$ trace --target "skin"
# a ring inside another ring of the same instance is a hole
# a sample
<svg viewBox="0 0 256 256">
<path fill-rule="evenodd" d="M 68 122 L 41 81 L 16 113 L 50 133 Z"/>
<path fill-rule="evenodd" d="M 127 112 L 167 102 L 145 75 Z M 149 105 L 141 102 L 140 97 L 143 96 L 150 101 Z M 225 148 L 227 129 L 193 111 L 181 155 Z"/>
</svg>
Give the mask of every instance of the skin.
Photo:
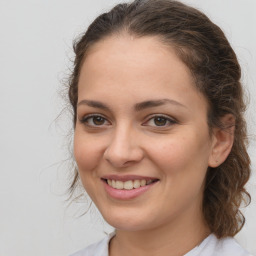
<svg viewBox="0 0 256 256">
<path fill-rule="evenodd" d="M 151 37 L 135 38 L 126 34 L 107 38 L 92 46 L 87 55 L 81 69 L 78 87 L 78 94 L 77 119 L 74 138 L 74 153 L 83 185 L 105 219 L 109 224 L 116 228 L 116 235 L 110 242 L 110 256 L 121 255 L 183 255 L 200 243 L 210 232 L 204 220 L 202 213 L 202 202 L 205 177 L 208 166 L 214 167 L 224 161 L 229 152 L 232 145 L 232 136 L 215 129 L 213 135 L 210 135 L 207 120 L 207 112 L 208 106 L 205 97 L 195 88 L 193 79 L 188 68 L 176 55 L 173 49 L 162 44 L 157 38 Z M 105 175 L 137 175 L 157 178 L 159 180 L 151 188 L 141 195 L 131 200 L 121 200 L 115 199 L 108 195 L 101 179 Z M 166 99 L 158 106 L 149 106 L 145 108 L 135 109 L 135 105 L 141 102 Z M 161 126 L 154 118 L 155 114 L 163 116 Z M 92 114 L 102 117 L 97 120 L 87 116 Z M 101 104 L 91 104 L 91 101 L 96 101 Z M 103 103 L 107 108 L 101 108 Z"/>
</svg>

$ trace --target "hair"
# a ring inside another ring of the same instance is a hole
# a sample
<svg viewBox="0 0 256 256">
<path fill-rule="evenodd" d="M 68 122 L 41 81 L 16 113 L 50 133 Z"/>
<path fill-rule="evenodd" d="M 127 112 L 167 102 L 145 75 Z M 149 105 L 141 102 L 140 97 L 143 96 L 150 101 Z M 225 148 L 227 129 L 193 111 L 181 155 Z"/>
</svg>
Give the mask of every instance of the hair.
<svg viewBox="0 0 256 256">
<path fill-rule="evenodd" d="M 136 37 L 151 36 L 156 36 L 164 43 L 175 49 L 176 54 L 189 68 L 194 79 L 196 88 L 204 95 L 208 102 L 208 123 L 210 134 L 214 126 L 225 130 L 220 119 L 227 114 L 232 114 L 235 120 L 234 142 L 230 153 L 226 160 L 219 166 L 215 168 L 208 168 L 206 176 L 203 201 L 203 214 L 206 222 L 211 231 L 219 238 L 233 236 L 239 232 L 245 223 L 245 219 L 239 208 L 243 202 L 250 203 L 250 196 L 244 187 L 250 176 L 250 159 L 247 152 L 247 135 L 246 124 L 243 116 L 245 109 L 242 86 L 240 81 L 241 77 L 241 69 L 236 56 L 222 30 L 205 15 L 196 9 L 177 1 L 169 0 L 136 0 L 130 3 L 118 4 L 108 12 L 102 14 L 94 20 L 87 30 L 74 44 L 75 57 L 73 70 L 69 82 L 69 98 L 73 111 L 74 130 L 77 116 L 78 83 L 81 67 L 88 51 L 93 45 L 107 37 L 119 35 L 123 33 L 127 33 Z M 76 169 L 70 187 L 70 192 L 73 193 L 80 178 Z"/>
</svg>

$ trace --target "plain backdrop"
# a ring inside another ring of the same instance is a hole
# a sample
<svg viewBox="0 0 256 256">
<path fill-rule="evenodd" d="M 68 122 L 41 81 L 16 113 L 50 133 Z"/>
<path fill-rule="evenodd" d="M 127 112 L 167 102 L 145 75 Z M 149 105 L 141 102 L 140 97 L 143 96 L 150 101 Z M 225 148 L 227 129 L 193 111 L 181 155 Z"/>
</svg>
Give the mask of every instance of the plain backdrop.
<svg viewBox="0 0 256 256">
<path fill-rule="evenodd" d="M 0 0 L 0 123 L 0 160 L 0 256 L 64 256 L 104 237 L 104 232 L 108 232 L 112 229 L 103 222 L 95 210 L 82 217 L 78 217 L 86 208 L 86 204 L 78 203 L 67 207 L 65 192 L 67 188 L 69 167 L 67 162 L 69 139 L 67 134 L 71 124 L 68 113 L 64 111 L 60 118 L 56 118 L 65 106 L 60 96 L 65 79 L 69 73 L 70 61 L 73 57 L 72 48 L 72 42 L 76 36 L 85 30 L 88 25 L 98 14 L 109 9 L 117 1 L 111 0 L 11 0 Z M 243 80 L 250 103 L 246 115 L 251 143 L 249 150 L 252 160 L 253 174 L 247 186 L 252 195 L 252 203 L 247 209 L 243 210 L 247 220 L 245 227 L 236 238 L 247 250 L 256 255 L 256 177 L 255 173 L 256 161 L 256 143 L 252 136 L 256 134 L 256 102 L 255 98 L 256 94 L 255 84 L 256 80 L 256 0 L 183 0 L 203 11 L 224 30 L 239 58 L 243 71 Z"/>
</svg>

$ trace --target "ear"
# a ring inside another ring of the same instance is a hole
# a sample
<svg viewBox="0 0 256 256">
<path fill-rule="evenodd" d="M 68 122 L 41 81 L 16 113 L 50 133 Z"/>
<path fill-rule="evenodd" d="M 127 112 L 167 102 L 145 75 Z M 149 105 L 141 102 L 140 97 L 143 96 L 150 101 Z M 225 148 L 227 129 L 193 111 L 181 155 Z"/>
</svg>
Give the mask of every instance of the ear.
<svg viewBox="0 0 256 256">
<path fill-rule="evenodd" d="M 211 154 L 209 158 L 208 165 L 210 167 L 217 167 L 223 163 L 225 161 L 229 154 L 232 148 L 234 140 L 235 124 L 235 119 L 233 115 L 231 114 L 226 114 L 225 116 L 221 118 L 222 128 L 218 128 L 218 127 L 213 128 L 212 141 L 212 145 Z"/>
</svg>

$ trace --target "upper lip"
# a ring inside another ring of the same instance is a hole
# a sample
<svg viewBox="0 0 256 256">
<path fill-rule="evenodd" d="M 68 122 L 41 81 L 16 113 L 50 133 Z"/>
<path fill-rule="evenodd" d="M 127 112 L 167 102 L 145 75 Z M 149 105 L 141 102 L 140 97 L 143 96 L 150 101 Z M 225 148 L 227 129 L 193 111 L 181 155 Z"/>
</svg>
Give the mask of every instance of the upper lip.
<svg viewBox="0 0 256 256">
<path fill-rule="evenodd" d="M 152 180 L 158 180 L 158 178 L 154 177 L 143 176 L 135 175 L 107 175 L 100 177 L 105 180 L 116 180 L 126 182 L 124 181 L 133 180 L 147 180 L 145 181 Z"/>
</svg>

